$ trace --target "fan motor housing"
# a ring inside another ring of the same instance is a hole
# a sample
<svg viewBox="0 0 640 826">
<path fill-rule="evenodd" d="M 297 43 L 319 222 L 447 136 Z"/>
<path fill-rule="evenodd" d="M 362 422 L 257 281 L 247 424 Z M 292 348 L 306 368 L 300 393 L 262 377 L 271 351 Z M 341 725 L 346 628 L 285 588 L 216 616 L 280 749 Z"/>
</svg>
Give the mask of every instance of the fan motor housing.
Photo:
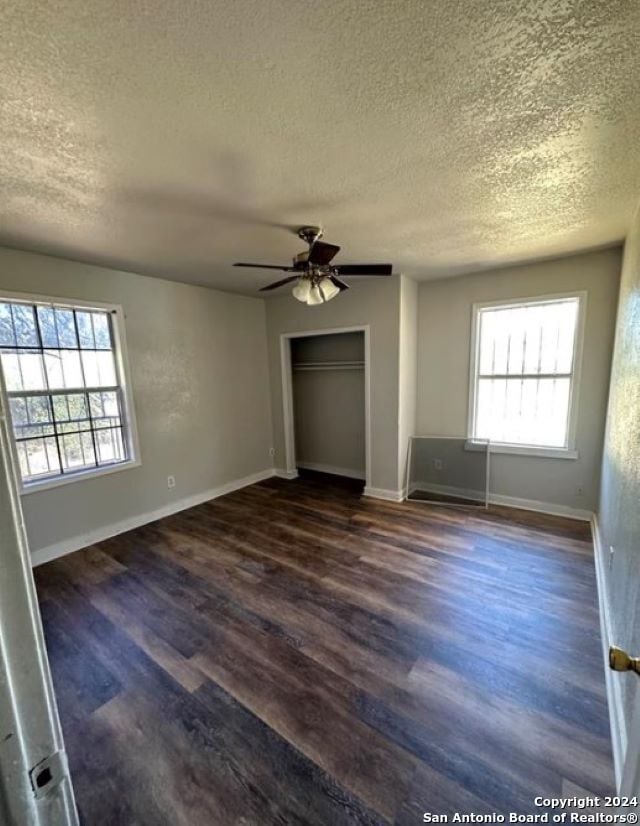
<svg viewBox="0 0 640 826">
<path fill-rule="evenodd" d="M 323 230 L 321 227 L 313 226 L 303 226 L 298 231 L 297 235 L 311 247 L 323 234 Z"/>
</svg>

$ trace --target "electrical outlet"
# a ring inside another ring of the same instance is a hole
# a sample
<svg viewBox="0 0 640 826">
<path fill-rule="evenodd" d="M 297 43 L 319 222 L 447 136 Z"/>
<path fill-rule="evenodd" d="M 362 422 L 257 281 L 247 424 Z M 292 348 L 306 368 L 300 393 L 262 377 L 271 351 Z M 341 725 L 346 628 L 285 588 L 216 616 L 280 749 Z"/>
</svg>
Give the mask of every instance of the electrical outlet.
<svg viewBox="0 0 640 826">
<path fill-rule="evenodd" d="M 614 557 L 615 553 L 615 547 L 611 545 L 609 549 L 609 558 L 608 562 L 609 570 L 611 570 L 613 566 Z"/>
<path fill-rule="evenodd" d="M 275 455 L 275 448 L 273 447 L 272 446 L 269 450 L 269 454 L 272 459 Z"/>
<path fill-rule="evenodd" d="M 176 484 L 175 478 L 172 474 L 167 477 L 167 486 L 170 490 L 171 489 L 175 488 Z"/>
<path fill-rule="evenodd" d="M 582 486 L 578 486 L 576 489 L 576 494 L 578 497 L 582 497 L 584 494 L 584 490 Z"/>
<path fill-rule="evenodd" d="M 433 460 L 433 466 L 435 470 L 440 471 L 443 469 L 443 463 L 441 459 L 437 458 Z"/>
</svg>

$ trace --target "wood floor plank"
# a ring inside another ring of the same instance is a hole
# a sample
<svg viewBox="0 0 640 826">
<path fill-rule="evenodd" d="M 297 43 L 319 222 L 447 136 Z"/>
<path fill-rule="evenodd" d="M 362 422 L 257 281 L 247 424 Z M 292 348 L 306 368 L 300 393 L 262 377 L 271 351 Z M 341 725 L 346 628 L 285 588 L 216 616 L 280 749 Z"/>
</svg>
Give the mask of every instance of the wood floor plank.
<svg viewBox="0 0 640 826">
<path fill-rule="evenodd" d="M 602 795 L 614 789 L 592 552 L 588 527 L 577 521 L 503 508 L 465 510 L 363 499 L 353 482 L 309 473 L 294 481 L 272 479 L 154 523 L 38 568 L 36 578 L 52 668 L 83 823 L 140 824 L 398 824 L 420 823 L 423 811 L 531 812 L 534 794 L 560 795 L 563 788 L 581 787 Z M 567 666 L 580 652 L 580 672 Z"/>
</svg>

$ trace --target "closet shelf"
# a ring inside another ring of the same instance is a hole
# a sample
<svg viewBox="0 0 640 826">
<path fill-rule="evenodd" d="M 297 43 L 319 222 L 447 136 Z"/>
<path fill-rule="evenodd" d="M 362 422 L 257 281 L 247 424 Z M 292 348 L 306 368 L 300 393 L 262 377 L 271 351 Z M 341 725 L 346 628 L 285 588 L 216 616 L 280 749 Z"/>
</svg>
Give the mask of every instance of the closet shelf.
<svg viewBox="0 0 640 826">
<path fill-rule="evenodd" d="M 292 365 L 294 371 L 314 371 L 337 370 L 364 370 L 364 361 L 319 361 L 317 362 L 299 362 Z"/>
</svg>

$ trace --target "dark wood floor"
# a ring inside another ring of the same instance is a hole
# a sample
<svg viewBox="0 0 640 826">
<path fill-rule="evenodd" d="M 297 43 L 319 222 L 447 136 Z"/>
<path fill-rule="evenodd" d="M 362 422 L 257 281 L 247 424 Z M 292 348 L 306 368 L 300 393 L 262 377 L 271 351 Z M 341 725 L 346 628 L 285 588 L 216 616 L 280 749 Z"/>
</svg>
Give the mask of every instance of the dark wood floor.
<svg viewBox="0 0 640 826">
<path fill-rule="evenodd" d="M 506 509 L 487 513 L 362 499 L 347 482 L 306 478 L 292 482 L 273 479 L 165 519 L 38 568 L 35 575 L 78 804 L 85 824 L 252 826 L 274 824 L 418 824 L 424 812 L 535 812 L 534 795 L 559 795 L 581 789 L 598 794 L 612 793 L 613 782 L 591 543 L 587 524 Z"/>
</svg>

